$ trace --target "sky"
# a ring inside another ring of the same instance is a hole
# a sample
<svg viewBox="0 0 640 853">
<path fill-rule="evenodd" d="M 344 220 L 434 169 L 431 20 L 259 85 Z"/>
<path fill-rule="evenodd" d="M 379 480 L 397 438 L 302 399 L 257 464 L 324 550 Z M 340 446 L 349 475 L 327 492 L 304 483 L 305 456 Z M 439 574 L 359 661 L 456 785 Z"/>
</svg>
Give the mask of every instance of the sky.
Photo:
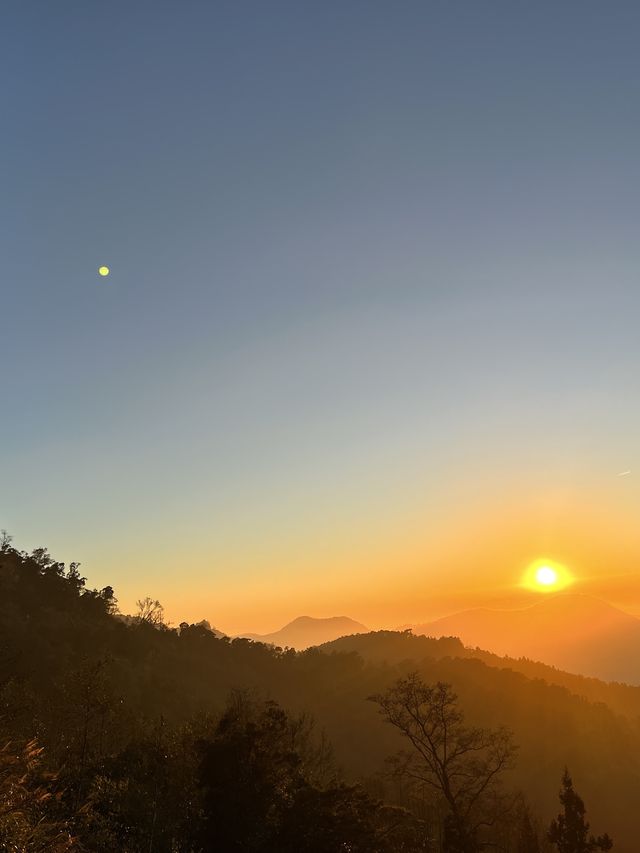
<svg viewBox="0 0 640 853">
<path fill-rule="evenodd" d="M 640 616 L 640 393 L 640 159 L 640 5 L 627 2 L 334 2 L 43 2 L 9 0 L 0 34 L 1 108 L 0 305 L 2 400 L 0 419 L 0 522 L 20 549 L 46 545 L 58 560 L 79 560 L 91 586 L 113 585 L 124 613 L 146 594 L 161 600 L 171 622 L 206 620 L 228 632 L 273 630 L 298 615 L 348 615 L 374 628 L 424 620 L 476 605 L 517 606 L 536 595 L 519 587 L 532 560 L 551 559 L 571 571 L 575 590 L 593 593 Z"/>
</svg>

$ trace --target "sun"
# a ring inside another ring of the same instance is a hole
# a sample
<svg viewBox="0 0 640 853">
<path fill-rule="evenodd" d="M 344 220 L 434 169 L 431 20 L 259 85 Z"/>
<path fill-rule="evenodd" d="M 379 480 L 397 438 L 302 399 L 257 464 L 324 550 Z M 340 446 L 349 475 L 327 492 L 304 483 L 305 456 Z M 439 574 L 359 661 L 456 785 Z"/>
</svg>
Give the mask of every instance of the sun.
<svg viewBox="0 0 640 853">
<path fill-rule="evenodd" d="M 104 277 L 108 276 L 110 272 L 109 267 L 105 266 L 100 266 L 98 270 L 99 274 L 99 275 Z"/>
<path fill-rule="evenodd" d="M 542 566 L 537 569 L 535 577 L 538 583 L 544 586 L 551 586 L 557 582 L 557 572 L 549 566 Z"/>
<path fill-rule="evenodd" d="M 569 570 L 564 566 L 554 561 L 546 559 L 540 559 L 531 564 L 525 572 L 520 585 L 529 590 L 545 593 L 561 591 L 571 585 L 574 579 Z"/>
</svg>

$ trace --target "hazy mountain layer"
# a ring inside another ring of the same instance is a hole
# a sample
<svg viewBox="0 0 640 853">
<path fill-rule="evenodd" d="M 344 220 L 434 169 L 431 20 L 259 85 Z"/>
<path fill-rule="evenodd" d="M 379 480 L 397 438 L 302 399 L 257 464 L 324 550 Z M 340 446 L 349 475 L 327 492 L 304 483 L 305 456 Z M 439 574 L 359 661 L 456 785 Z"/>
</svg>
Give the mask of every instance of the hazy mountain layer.
<svg viewBox="0 0 640 853">
<path fill-rule="evenodd" d="M 522 656 L 549 664 L 567 671 L 606 680 L 640 684 L 640 620 L 600 600 L 586 595 L 559 594 L 522 610 L 504 611 L 477 609 L 457 613 L 429 623 L 413 626 L 414 633 L 435 637 L 456 636 L 467 646 L 477 646 L 500 655 Z"/>
<path fill-rule="evenodd" d="M 457 638 L 436 639 L 399 632 L 379 632 L 345 637 L 321 647 L 298 653 L 243 639 L 219 638 L 202 623 L 172 629 L 153 615 L 124 622 L 116 617 L 113 589 L 88 590 L 74 565 L 66 569 L 40 550 L 29 557 L 6 548 L 0 555 L 0 721 L 4 742 L 25 742 L 36 735 L 49 769 L 60 774 L 63 788 L 81 784 L 83 796 L 110 775 L 112 791 L 134 792 L 135 807 L 126 822 L 153 817 L 141 804 L 152 803 L 157 778 L 174 785 L 172 773 L 162 764 L 147 764 L 149 751 L 172 741 L 180 747 L 183 728 L 203 724 L 224 707 L 232 690 L 245 689 L 281 703 L 286 709 L 311 715 L 334 747 L 336 759 L 350 780 L 368 779 L 389 803 L 400 795 L 389 776 L 387 759 L 403 745 L 394 728 L 384 724 L 370 696 L 389 688 L 398 678 L 416 670 L 427 684 L 442 681 L 452 685 L 468 724 L 491 728 L 508 726 L 518 747 L 516 767 L 508 778 L 509 787 L 522 790 L 545 825 L 558 812 L 558 781 L 567 764 L 588 807 L 592 825 L 613 835 L 616 853 L 637 853 L 637 794 L 640 783 L 640 727 L 636 702 L 639 690 L 567 675 L 526 661 L 501 661 L 488 653 L 465 649 Z M 190 780 L 176 778 L 174 793 Z M 90 849 L 123 849 L 112 843 Z"/>
<path fill-rule="evenodd" d="M 285 648 L 286 647 L 302 650 L 331 641 L 340 637 L 360 633 L 365 633 L 369 630 L 363 625 L 347 617 L 339 616 L 324 618 L 315 618 L 302 615 L 286 625 L 278 631 L 266 635 L 252 634 L 244 634 L 243 637 Z"/>
</svg>

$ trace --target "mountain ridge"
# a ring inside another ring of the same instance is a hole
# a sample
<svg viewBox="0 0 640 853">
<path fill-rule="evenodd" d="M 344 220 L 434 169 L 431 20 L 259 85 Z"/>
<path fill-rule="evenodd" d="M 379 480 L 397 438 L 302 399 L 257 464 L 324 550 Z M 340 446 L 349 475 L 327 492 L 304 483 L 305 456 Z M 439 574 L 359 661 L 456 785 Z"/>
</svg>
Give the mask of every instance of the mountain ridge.
<svg viewBox="0 0 640 853">
<path fill-rule="evenodd" d="M 632 684 L 640 684 L 640 620 L 603 600 L 582 593 L 561 593 L 522 608 L 513 610 L 495 610 L 488 608 L 476 608 L 458 612 L 427 623 L 419 623 L 412 626 L 414 634 L 436 637 L 456 636 L 467 646 L 475 646 L 502 656 L 523 657 L 586 676 Z"/>
<path fill-rule="evenodd" d="M 335 640 L 340 637 L 360 633 L 366 633 L 369 629 L 361 623 L 346 616 L 314 617 L 304 615 L 295 618 L 277 631 L 265 634 L 245 633 L 237 636 L 259 642 L 301 650 Z"/>
</svg>

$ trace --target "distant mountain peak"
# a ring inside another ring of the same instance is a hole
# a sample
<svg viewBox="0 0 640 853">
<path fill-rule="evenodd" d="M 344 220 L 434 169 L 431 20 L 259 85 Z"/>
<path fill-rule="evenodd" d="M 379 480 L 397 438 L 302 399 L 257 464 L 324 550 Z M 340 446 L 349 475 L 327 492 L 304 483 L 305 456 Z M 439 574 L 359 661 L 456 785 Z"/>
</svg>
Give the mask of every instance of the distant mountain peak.
<svg viewBox="0 0 640 853">
<path fill-rule="evenodd" d="M 314 617 L 304 615 L 295 618 L 278 631 L 263 635 L 255 634 L 244 634 L 243 637 L 254 640 L 283 647 L 290 647 L 300 650 L 325 643 L 340 637 L 360 633 L 367 633 L 369 629 L 362 624 L 346 616 Z"/>
<path fill-rule="evenodd" d="M 317 617 L 313 617 L 306 615 L 305 615 L 294 618 L 291 622 L 287 623 L 282 630 L 291 626 L 314 625 L 324 624 L 328 625 L 332 624 L 336 625 L 341 623 L 363 627 L 362 625 L 349 617 L 345 616 Z"/>
</svg>

